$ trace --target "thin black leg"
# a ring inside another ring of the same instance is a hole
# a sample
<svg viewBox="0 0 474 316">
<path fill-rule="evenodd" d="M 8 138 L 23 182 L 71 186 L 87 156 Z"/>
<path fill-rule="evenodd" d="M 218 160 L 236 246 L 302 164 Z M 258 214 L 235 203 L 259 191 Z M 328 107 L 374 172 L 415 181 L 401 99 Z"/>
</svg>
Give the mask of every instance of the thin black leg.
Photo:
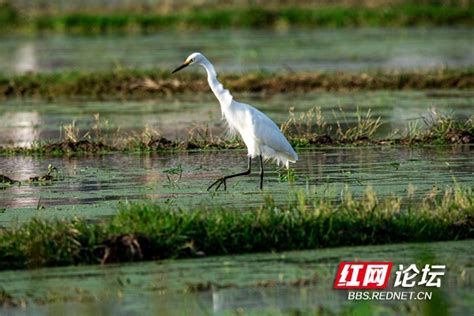
<svg viewBox="0 0 474 316">
<path fill-rule="evenodd" d="M 226 176 L 223 177 L 218 179 L 209 186 L 207 190 L 209 191 L 214 185 L 217 185 L 216 190 L 215 188 L 216 192 L 223 183 L 224 185 L 224 190 L 226 190 L 226 180 L 231 178 L 239 176 L 248 175 L 251 173 L 251 161 L 252 159 L 249 155 L 248 160 L 248 168 L 246 171 L 239 173 Z"/>
<path fill-rule="evenodd" d="M 262 155 L 259 156 L 260 162 L 260 190 L 263 190 L 263 184 L 264 170 L 263 159 Z"/>
</svg>

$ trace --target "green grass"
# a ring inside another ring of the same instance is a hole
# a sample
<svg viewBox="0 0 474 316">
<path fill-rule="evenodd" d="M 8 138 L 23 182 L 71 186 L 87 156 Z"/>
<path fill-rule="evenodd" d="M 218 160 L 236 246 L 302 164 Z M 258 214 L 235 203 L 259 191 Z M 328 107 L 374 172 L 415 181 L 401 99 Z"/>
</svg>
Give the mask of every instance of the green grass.
<svg viewBox="0 0 474 316">
<path fill-rule="evenodd" d="M 286 205 L 276 205 L 271 195 L 267 196 L 260 206 L 254 209 L 240 209 L 236 207 L 206 206 L 185 209 L 163 204 L 137 203 L 121 204 L 117 215 L 99 222 L 91 222 L 83 219 L 65 220 L 49 220 L 35 219 L 17 226 L 0 230 L 0 269 L 17 269 L 48 266 L 55 266 L 188 257 L 320 248 L 344 246 L 468 239 L 474 237 L 474 196 L 471 189 L 456 187 L 446 189 L 444 193 L 431 192 L 419 203 L 411 202 L 410 197 L 391 197 L 379 199 L 369 187 L 363 198 L 356 200 L 347 192 L 338 203 L 305 190 L 294 193 L 294 197 Z"/>
<path fill-rule="evenodd" d="M 30 31 L 50 31 L 80 34 L 93 34 L 137 32 L 149 32 L 166 29 L 239 28 L 261 28 L 265 27 L 278 28 L 291 26 L 310 27 L 375 27 L 390 26 L 443 25 L 472 26 L 474 22 L 474 5 L 467 6 L 434 4 L 402 4 L 371 8 L 360 6 L 345 7 L 341 6 L 279 6 L 275 7 L 243 6 L 228 8 L 211 7 L 182 10 L 174 10 L 166 14 L 157 10 L 151 10 L 139 12 L 129 12 L 122 10 L 107 13 L 95 12 L 41 13 L 26 15 L 7 2 L 0 6 L 0 29 L 6 31 L 16 28 L 26 32 Z"/>
<path fill-rule="evenodd" d="M 157 69 L 143 70 L 120 69 L 111 71 L 93 72 L 86 72 L 70 71 L 54 73 L 30 74 L 14 76 L 0 75 L 0 98 L 25 97 L 31 97 L 48 99 L 77 97 L 93 99 L 141 99 L 176 93 L 208 93 L 209 89 L 205 77 L 194 72 L 186 72 L 178 76 L 172 76 L 170 70 L 161 70 Z M 328 72 L 324 73 L 315 72 L 278 74 L 274 73 L 263 73 L 225 74 L 219 77 L 223 84 L 233 92 L 272 93 L 326 91 L 368 90 L 435 89 L 474 89 L 474 67 L 464 69 L 440 69 L 428 71 L 379 72 L 359 73 Z"/>
</svg>

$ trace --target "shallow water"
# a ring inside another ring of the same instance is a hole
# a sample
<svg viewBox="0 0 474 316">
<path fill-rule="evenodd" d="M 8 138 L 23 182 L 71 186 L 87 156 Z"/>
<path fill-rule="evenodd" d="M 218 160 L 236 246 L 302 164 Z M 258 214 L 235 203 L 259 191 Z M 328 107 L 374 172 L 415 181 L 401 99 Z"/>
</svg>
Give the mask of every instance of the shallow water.
<svg viewBox="0 0 474 316">
<path fill-rule="evenodd" d="M 89 37 L 51 34 L 35 37 L 1 36 L 0 41 L 0 69 L 8 73 L 43 72 L 69 69 L 88 70 L 105 70 L 119 67 L 144 68 L 156 67 L 173 70 L 192 51 L 202 51 L 216 64 L 218 72 L 236 72 L 253 70 L 272 71 L 291 71 L 393 69 L 402 69 L 407 68 L 426 69 L 438 67 L 466 67 L 474 64 L 474 51 L 472 30 L 468 28 L 429 28 L 355 29 L 292 29 L 280 31 L 264 30 L 219 30 L 160 32 L 150 35 L 108 36 L 104 37 L 90 36 Z"/>
<path fill-rule="evenodd" d="M 272 193 L 277 203 L 284 203 L 293 197 L 296 190 L 310 190 L 321 196 L 337 199 L 342 195 L 347 185 L 355 197 L 362 195 L 367 186 L 371 186 L 380 197 L 394 194 L 405 196 L 409 184 L 415 186 L 415 197 L 420 199 L 432 189 L 441 190 L 455 182 L 463 186 L 474 186 L 474 161 L 472 157 L 474 146 L 443 146 L 420 148 L 392 147 L 382 147 L 338 148 L 323 148 L 299 150 L 300 159 L 294 166 L 296 177 L 295 183 L 289 183 L 281 177 L 287 173 L 278 171 L 269 162 L 266 166 L 266 174 L 263 193 L 258 188 L 258 164 L 254 163 L 254 174 L 249 177 L 242 177 L 229 181 L 227 193 L 212 194 L 206 191 L 207 186 L 220 176 L 241 171 L 246 167 L 245 151 L 236 150 L 232 151 L 147 154 L 111 154 L 99 156 L 57 157 L 19 156 L 0 156 L 0 173 L 23 182 L 21 186 L 14 185 L 0 189 L 0 226 L 7 226 L 14 222 L 21 222 L 35 216 L 48 218 L 80 216 L 90 219 L 94 219 L 113 214 L 117 209 L 117 202 L 127 200 L 154 201 L 186 207 L 203 204 L 208 205 L 258 206 L 267 193 Z M 27 182 L 29 177 L 46 174 L 48 163 L 59 169 L 58 181 L 41 185 Z"/>
<path fill-rule="evenodd" d="M 94 124 L 94 114 L 100 113 L 102 136 L 116 138 L 118 128 L 121 135 L 141 131 L 147 126 L 160 131 L 165 137 L 173 139 L 177 138 L 186 139 L 191 128 L 198 126 L 209 126 L 215 135 L 220 135 L 225 127 L 221 119 L 221 114 L 218 102 L 210 91 L 204 94 L 163 97 L 142 101 L 57 101 L 51 102 L 36 100 L 7 100 L 0 103 L 0 145 L 30 146 L 34 141 L 55 140 L 62 138 L 62 126 L 75 121 L 82 135 L 91 129 Z M 380 117 L 384 123 L 381 127 L 376 136 L 385 137 L 392 131 L 397 129 L 403 132 L 411 121 L 419 120 L 419 126 L 424 127 L 422 117 L 429 118 L 433 109 L 445 114 L 453 114 L 456 118 L 465 119 L 474 113 L 474 91 L 445 90 L 441 91 L 389 91 L 327 92 L 296 94 L 289 93 L 272 95 L 234 94 L 236 100 L 252 104 L 267 114 L 279 124 L 287 120 L 289 108 L 293 107 L 296 114 L 302 113 L 316 106 L 320 107 L 323 115 L 328 124 L 334 127 L 336 120 L 340 120 L 343 128 L 357 124 L 356 114 L 358 107 L 363 115 L 370 109 L 374 118 Z"/>
<path fill-rule="evenodd" d="M 103 314 L 126 315 L 132 314 L 191 315 L 280 314 L 290 315 L 309 314 L 314 315 L 317 311 L 332 315 L 353 308 L 369 308 L 375 314 L 404 315 L 409 311 L 417 315 L 426 312 L 428 305 L 442 307 L 447 303 L 448 315 L 468 315 L 474 308 L 473 240 L 450 242 L 338 248 L 276 253 L 203 258 L 199 259 L 136 263 L 116 265 L 72 267 L 0 272 L 0 283 L 5 291 L 16 299 L 25 301 L 26 307 L 0 311 L 9 315 L 62 315 L 73 310 L 78 314 Z M 394 271 L 398 270 L 398 264 L 406 265 L 416 263 L 419 268 L 427 263 L 447 265 L 446 274 L 442 277 L 440 289 L 427 287 L 409 288 L 405 291 L 433 291 L 435 298 L 430 302 L 423 301 L 371 302 L 367 307 L 364 302 L 355 303 L 347 300 L 347 291 L 332 289 L 338 265 L 342 261 L 393 261 L 392 274 L 388 283 L 388 290 L 403 290 L 394 286 Z M 190 291 L 198 285 L 205 285 L 202 291 Z M 310 280 L 308 285 L 297 285 L 299 280 Z M 208 283 L 214 285 L 206 289 Z"/>
</svg>

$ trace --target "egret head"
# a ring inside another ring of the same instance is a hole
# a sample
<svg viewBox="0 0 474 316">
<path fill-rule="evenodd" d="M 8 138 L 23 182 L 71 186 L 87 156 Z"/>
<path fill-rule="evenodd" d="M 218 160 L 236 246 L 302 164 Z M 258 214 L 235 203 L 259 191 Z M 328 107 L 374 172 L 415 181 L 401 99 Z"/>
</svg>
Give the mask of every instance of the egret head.
<svg viewBox="0 0 474 316">
<path fill-rule="evenodd" d="M 195 64 L 201 64 L 205 59 L 205 58 L 201 53 L 197 52 L 190 54 L 186 59 L 182 65 L 175 69 L 175 70 L 171 72 L 174 73 L 190 65 Z"/>
</svg>

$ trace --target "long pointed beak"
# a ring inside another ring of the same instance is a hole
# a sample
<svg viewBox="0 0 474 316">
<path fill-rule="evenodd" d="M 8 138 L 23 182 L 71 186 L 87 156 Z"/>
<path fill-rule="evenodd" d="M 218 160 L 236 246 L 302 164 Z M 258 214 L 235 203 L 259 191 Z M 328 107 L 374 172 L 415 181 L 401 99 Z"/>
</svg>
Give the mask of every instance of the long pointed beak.
<svg viewBox="0 0 474 316">
<path fill-rule="evenodd" d="M 188 63 L 183 63 L 183 64 L 171 72 L 174 73 L 188 66 L 190 64 Z"/>
</svg>

